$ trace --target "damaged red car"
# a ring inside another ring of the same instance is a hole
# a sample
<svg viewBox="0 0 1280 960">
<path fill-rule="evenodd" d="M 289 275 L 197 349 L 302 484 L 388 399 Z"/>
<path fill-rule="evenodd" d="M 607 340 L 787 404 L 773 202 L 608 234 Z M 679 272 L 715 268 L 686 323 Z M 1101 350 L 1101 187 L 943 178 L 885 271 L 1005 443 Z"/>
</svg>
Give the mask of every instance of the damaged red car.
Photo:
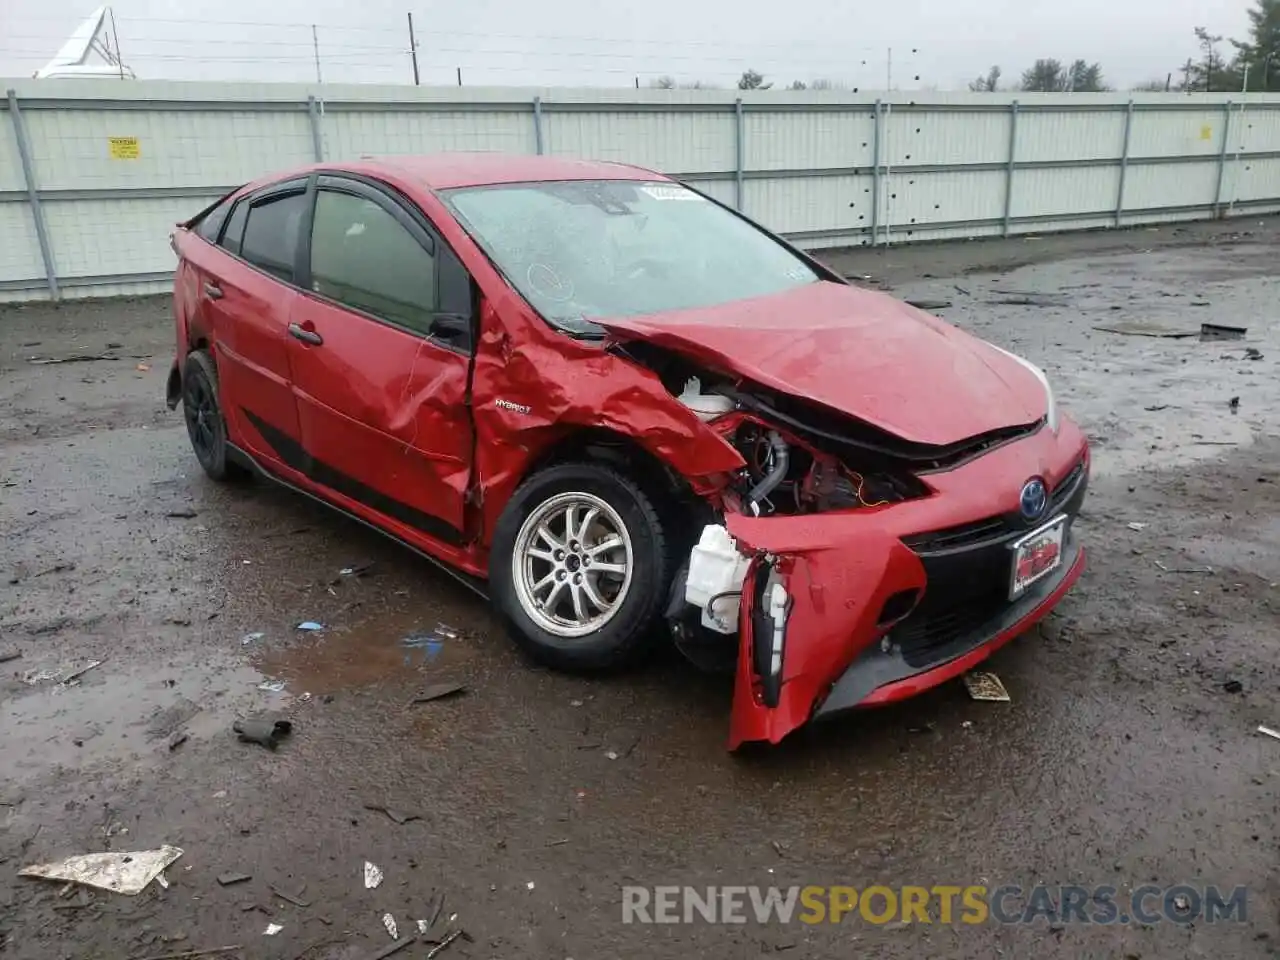
<svg viewBox="0 0 1280 960">
<path fill-rule="evenodd" d="M 1089 450 L 1080 429 L 1058 409 L 1047 378 L 1036 366 L 891 297 L 859 288 L 734 210 L 661 174 L 624 165 L 548 158 L 460 154 L 307 167 L 245 186 L 174 230 L 177 355 L 168 382 L 168 406 L 182 405 L 191 443 L 204 470 L 216 480 L 256 471 L 310 495 L 412 546 L 491 598 L 520 646 L 547 665 L 577 670 L 618 668 L 667 635 L 695 665 L 735 676 L 728 745 L 777 740 L 812 720 L 909 696 L 963 673 L 1051 610 L 1080 575 L 1086 560 L 1072 528 L 1089 480 Z"/>
</svg>

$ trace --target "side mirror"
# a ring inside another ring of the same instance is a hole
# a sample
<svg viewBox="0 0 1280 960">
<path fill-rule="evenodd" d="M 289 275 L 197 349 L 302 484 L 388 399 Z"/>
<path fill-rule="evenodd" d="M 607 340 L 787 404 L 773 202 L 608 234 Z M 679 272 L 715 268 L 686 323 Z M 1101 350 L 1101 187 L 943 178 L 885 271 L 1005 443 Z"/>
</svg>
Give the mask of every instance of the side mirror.
<svg viewBox="0 0 1280 960">
<path fill-rule="evenodd" d="M 448 341 L 467 340 L 471 332 L 471 319 L 468 315 L 449 313 L 438 313 L 433 316 L 430 328 L 432 336 L 436 336 Z"/>
</svg>

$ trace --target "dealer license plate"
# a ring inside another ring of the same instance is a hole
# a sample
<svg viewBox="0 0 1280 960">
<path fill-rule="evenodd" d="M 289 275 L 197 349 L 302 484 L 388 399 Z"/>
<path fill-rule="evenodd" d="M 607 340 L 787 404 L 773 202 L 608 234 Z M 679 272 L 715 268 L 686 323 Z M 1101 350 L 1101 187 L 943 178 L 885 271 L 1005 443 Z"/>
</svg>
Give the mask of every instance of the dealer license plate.
<svg viewBox="0 0 1280 960">
<path fill-rule="evenodd" d="M 1012 566 L 1010 592 L 1010 600 L 1016 599 L 1024 593 L 1028 587 L 1055 571 L 1062 564 L 1062 550 L 1067 518 L 1060 516 L 1016 541 L 1012 546 Z"/>
</svg>

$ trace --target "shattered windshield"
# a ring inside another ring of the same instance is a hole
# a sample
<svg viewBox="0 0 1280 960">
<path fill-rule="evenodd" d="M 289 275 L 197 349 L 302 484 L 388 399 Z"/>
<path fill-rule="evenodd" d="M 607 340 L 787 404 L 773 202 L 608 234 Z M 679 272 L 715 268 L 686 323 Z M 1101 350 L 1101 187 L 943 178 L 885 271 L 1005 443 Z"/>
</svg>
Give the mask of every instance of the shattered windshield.
<svg viewBox="0 0 1280 960">
<path fill-rule="evenodd" d="M 444 197 L 458 218 L 513 285 L 550 323 L 573 334 L 598 335 L 602 330 L 590 320 L 704 307 L 775 293 L 816 281 L 820 278 L 802 259 L 738 216 L 677 183 L 603 180 L 507 184 L 450 190 Z"/>
</svg>

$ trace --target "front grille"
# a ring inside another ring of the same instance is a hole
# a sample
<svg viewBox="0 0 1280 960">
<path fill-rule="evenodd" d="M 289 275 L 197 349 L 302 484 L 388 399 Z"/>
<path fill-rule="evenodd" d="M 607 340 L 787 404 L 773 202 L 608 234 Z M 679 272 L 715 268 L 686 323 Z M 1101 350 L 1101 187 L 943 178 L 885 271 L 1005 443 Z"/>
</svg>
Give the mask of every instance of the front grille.
<svg viewBox="0 0 1280 960">
<path fill-rule="evenodd" d="M 911 667 L 922 668 L 962 653 L 963 649 L 951 649 L 958 641 L 1000 615 L 1008 604 L 1011 559 L 1009 544 L 1027 532 L 1030 527 L 1019 514 L 1009 514 L 902 539 L 919 557 L 926 573 L 925 593 L 914 610 L 890 632 L 890 638 L 900 649 L 904 659 Z M 1087 486 L 1083 463 L 1079 464 L 1053 489 L 1045 519 L 1063 513 L 1073 518 L 1079 511 Z"/>
<path fill-rule="evenodd" d="M 902 538 L 903 542 L 918 553 L 931 553 L 979 545 L 1027 531 L 1031 525 L 1017 512 L 984 518 L 973 522 Z M 1051 491 L 1048 506 L 1044 515 L 1045 519 L 1069 509 L 1070 504 L 1076 501 L 1078 493 L 1082 496 L 1081 481 L 1084 475 L 1084 464 L 1081 460 Z"/>
</svg>

